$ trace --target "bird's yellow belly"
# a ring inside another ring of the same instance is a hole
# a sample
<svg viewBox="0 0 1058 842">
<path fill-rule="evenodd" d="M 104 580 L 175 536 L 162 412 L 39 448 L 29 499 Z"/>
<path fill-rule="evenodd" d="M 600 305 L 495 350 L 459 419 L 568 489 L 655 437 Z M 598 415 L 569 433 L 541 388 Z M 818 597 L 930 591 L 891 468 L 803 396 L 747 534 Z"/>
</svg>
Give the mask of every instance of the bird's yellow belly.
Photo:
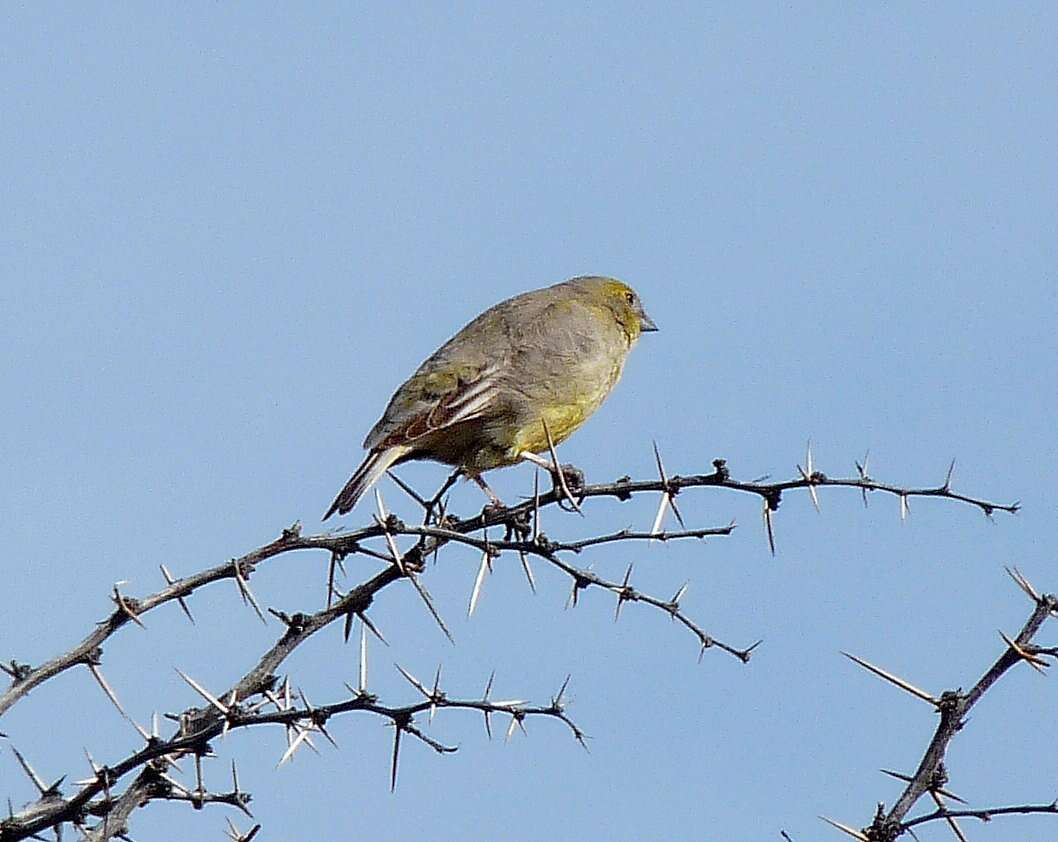
<svg viewBox="0 0 1058 842">
<path fill-rule="evenodd" d="M 542 421 L 530 421 L 518 431 L 512 449 L 516 453 L 528 452 L 541 453 L 549 449 L 547 433 L 550 433 L 553 443 L 557 445 L 566 439 L 582 425 L 587 418 L 597 407 L 601 401 L 595 401 L 588 404 L 567 405 L 545 408 L 542 413 Z M 547 432 L 545 432 L 544 422 L 546 422 Z"/>
<path fill-rule="evenodd" d="M 543 453 L 549 449 L 547 434 L 557 446 L 575 432 L 599 407 L 610 392 L 621 374 L 618 366 L 611 376 L 598 383 L 595 388 L 565 400 L 541 406 L 538 419 L 527 418 L 517 431 L 511 449 L 511 455 L 515 458 L 523 452 Z"/>
<path fill-rule="evenodd" d="M 505 411 L 478 422 L 466 422 L 462 435 L 453 435 L 457 430 L 439 431 L 429 445 L 420 451 L 423 456 L 450 464 L 460 465 L 469 472 L 476 473 L 518 463 L 524 453 L 545 454 L 549 449 L 548 434 L 556 445 L 567 439 L 598 409 L 619 379 L 622 371 L 623 358 L 586 372 L 576 371 L 552 385 L 546 392 L 512 402 Z"/>
</svg>

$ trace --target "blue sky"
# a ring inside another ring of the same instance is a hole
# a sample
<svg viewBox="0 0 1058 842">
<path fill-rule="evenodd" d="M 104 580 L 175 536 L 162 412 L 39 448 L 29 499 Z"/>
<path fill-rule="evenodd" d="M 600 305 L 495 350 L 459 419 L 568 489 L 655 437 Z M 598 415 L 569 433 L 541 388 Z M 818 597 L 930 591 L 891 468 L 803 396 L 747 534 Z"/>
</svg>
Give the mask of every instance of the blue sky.
<svg viewBox="0 0 1058 842">
<path fill-rule="evenodd" d="M 903 524 L 895 500 L 824 491 L 820 517 L 805 496 L 789 495 L 777 517 L 778 557 L 768 555 L 756 500 L 704 489 L 682 495 L 681 510 L 695 525 L 741 524 L 732 537 L 701 544 L 614 547 L 578 559 L 617 579 L 635 561 L 634 585 L 666 597 L 689 578 L 685 609 L 717 637 L 737 645 L 766 641 L 748 666 L 711 651 L 698 665 L 694 639 L 637 605 L 614 624 L 612 600 L 594 592 L 566 611 L 567 581 L 540 568 L 540 593 L 529 595 L 516 559 L 497 570 L 472 621 L 464 613 L 478 558 L 454 549 L 427 580 L 458 641 L 448 645 L 408 590 L 387 592 L 373 610 L 391 645 L 372 650 L 371 686 L 394 704 L 415 697 L 391 663 L 427 677 L 441 662 L 451 695 L 477 695 L 494 668 L 500 695 L 546 701 L 570 672 L 574 717 L 592 737 L 588 754 L 551 722 L 528 722 L 529 736 L 488 743 L 479 720 L 455 713 L 436 719 L 431 733 L 462 748 L 449 758 L 406 744 L 397 792 L 388 794 L 389 729 L 364 716 L 333 723 L 342 751 L 301 755 L 278 771 L 281 731 L 230 735 L 217 752 L 238 759 L 266 840 L 365 835 L 377 839 L 703 838 L 839 838 L 815 818 L 823 813 L 859 826 L 900 791 L 876 769 L 913 770 L 935 722 L 929 708 L 865 675 L 837 653 L 848 649 L 937 692 L 975 681 L 1030 610 L 1001 567 L 1015 563 L 1042 589 L 1056 590 L 1055 425 L 1058 104 L 1054 52 L 1058 15 L 1051 5 L 580 5 L 415 5 L 403 8 L 232 4 L 4 7 L 0 81 L 0 277 L 0 455 L 5 541 L 0 657 L 38 663 L 77 641 L 107 612 L 112 581 L 136 595 L 160 588 L 159 562 L 183 576 L 261 545 L 298 518 L 310 529 L 361 457 L 359 445 L 396 385 L 465 321 L 500 298 L 582 273 L 615 274 L 636 286 L 662 331 L 643 337 L 613 398 L 561 451 L 596 481 L 652 474 L 655 439 L 672 473 L 704 472 L 722 456 L 739 478 L 794 476 L 809 438 L 820 470 L 846 476 L 868 448 L 874 475 L 900 484 L 939 484 L 953 456 L 958 490 L 1025 505 L 1020 515 L 995 519 L 947 502 L 917 501 Z M 198 703 L 173 666 L 216 688 L 228 686 L 281 632 L 243 610 L 229 582 L 195 596 L 196 628 L 168 607 L 108 644 L 103 669 L 137 719 Z M 987 696 L 949 754 L 950 787 L 976 805 L 1053 800 L 1057 767 L 1054 687 L 1022 668 Z M 46 779 L 84 776 L 83 745 L 102 763 L 129 753 L 137 740 L 84 672 L 40 687 L 1 724 Z M 327 558 L 303 553 L 262 569 L 253 582 L 263 603 L 289 611 L 318 608 Z M 326 633 L 288 663 L 292 680 L 318 701 L 338 700 L 356 673 L 356 652 Z M 199 813 L 163 804 L 135 814 L 134 839 L 222 838 L 222 808 Z M 566 538 L 651 522 L 655 500 L 590 505 L 588 521 L 551 515 L 546 529 Z M 973 830 L 980 839 L 1052 839 L 1053 820 L 1012 819 Z M 33 792 L 6 750 L 0 752 L 1 794 L 25 802 Z M 518 467 L 489 478 L 504 497 L 526 493 L 532 472 Z M 401 474 L 424 491 L 441 482 L 442 468 L 415 464 Z M 459 486 L 452 502 L 468 512 L 481 505 L 477 489 Z M 385 499 L 410 516 L 391 483 Z"/>
</svg>

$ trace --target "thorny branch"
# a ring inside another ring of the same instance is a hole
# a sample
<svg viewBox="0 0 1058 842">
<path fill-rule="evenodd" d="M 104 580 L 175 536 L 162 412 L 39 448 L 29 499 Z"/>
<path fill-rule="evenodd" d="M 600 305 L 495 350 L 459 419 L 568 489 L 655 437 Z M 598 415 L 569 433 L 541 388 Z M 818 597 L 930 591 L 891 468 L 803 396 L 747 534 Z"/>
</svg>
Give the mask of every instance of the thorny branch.
<svg viewBox="0 0 1058 842">
<path fill-rule="evenodd" d="M 859 488 L 865 499 L 873 490 L 898 496 L 904 516 L 910 497 L 939 497 L 969 504 L 990 515 L 995 511 L 1017 512 L 1018 504 L 998 504 L 951 491 L 951 472 L 940 487 L 908 488 L 877 482 L 857 463 L 858 477 L 834 480 L 813 469 L 809 451 L 806 470 L 798 466 L 799 478 L 777 483 L 732 480 L 724 460 L 714 460 L 714 473 L 668 477 L 655 446 L 659 479 L 634 481 L 625 476 L 613 483 L 589 485 L 564 465 L 552 488 L 510 508 L 489 506 L 473 517 L 459 518 L 447 512 L 445 496 L 453 478 L 429 501 L 396 480 L 423 509 L 422 524 L 407 524 L 385 511 L 379 495 L 379 515 L 372 524 L 349 532 L 302 536 L 299 524 L 283 531 L 279 538 L 242 556 L 178 580 L 161 564 L 166 587 L 142 599 L 125 595 L 117 582 L 112 593 L 115 610 L 75 647 L 36 667 L 13 660 L 0 667 L 13 681 L 0 698 L 0 716 L 25 697 L 33 688 L 75 666 L 87 666 L 115 706 L 147 742 L 145 747 L 110 766 L 92 764 L 93 776 L 69 799 L 60 794 L 61 780 L 48 788 L 33 774 L 41 799 L 0 823 L 1 842 L 25 838 L 67 822 L 85 830 L 87 839 L 104 840 L 123 835 L 130 813 L 152 799 L 185 800 L 199 808 L 208 803 L 227 803 L 245 810 L 250 797 L 236 786 L 229 793 L 209 793 L 201 780 L 201 760 L 211 752 L 207 741 L 232 729 L 264 724 L 284 724 L 289 738 L 286 758 L 318 732 L 331 739 L 324 726 L 328 718 L 357 709 L 388 718 L 395 727 L 392 780 L 395 784 L 401 734 L 408 733 L 438 751 L 453 751 L 422 732 L 414 723 L 415 714 L 453 708 L 480 711 L 491 737 L 491 715 L 510 716 L 508 735 L 529 716 L 549 716 L 563 721 L 581 743 L 584 735 L 564 713 L 560 693 L 550 706 L 533 707 L 521 702 L 490 701 L 491 679 L 482 700 L 450 701 L 434 682 L 433 691 L 403 673 L 425 696 L 418 704 L 388 708 L 366 691 L 366 668 L 362 668 L 361 685 L 349 699 L 313 709 L 303 697 L 301 707 L 291 702 L 287 681 L 284 700 L 276 695 L 276 671 L 290 653 L 319 630 L 342 618 L 347 638 L 355 617 L 377 634 L 367 612 L 378 592 L 395 582 L 408 578 L 443 631 L 448 632 L 421 580 L 425 560 L 452 542 L 481 551 L 482 561 L 469 606 L 471 614 L 495 559 L 505 553 L 517 554 L 532 588 L 536 586 L 528 558 L 540 558 L 569 577 L 572 583 L 570 603 L 576 605 L 579 591 L 595 586 L 616 595 L 615 620 L 625 602 L 639 602 L 664 612 L 693 633 L 703 651 L 714 646 L 746 662 L 757 644 L 741 649 L 715 639 L 680 610 L 685 585 L 668 601 L 638 591 L 631 585 L 631 565 L 620 582 L 608 580 L 567 560 L 590 547 L 625 541 L 696 539 L 730 535 L 735 525 L 687 530 L 674 498 L 686 488 L 713 487 L 757 495 L 763 499 L 769 543 L 775 552 L 772 516 L 786 491 L 807 488 L 818 507 L 817 486 Z M 268 610 L 286 624 L 285 633 L 237 683 L 216 697 L 188 676 L 183 676 L 208 703 L 178 716 L 179 730 L 168 739 L 147 732 L 128 717 L 100 671 L 104 643 L 127 623 L 144 626 L 143 615 L 174 600 L 193 623 L 188 597 L 212 583 L 232 578 L 241 598 L 264 621 L 264 615 L 248 583 L 261 563 L 296 550 L 324 550 L 331 556 L 326 607 L 312 614 Z M 642 493 L 661 493 L 660 505 L 650 532 L 627 529 L 566 542 L 550 539 L 540 530 L 540 510 L 569 501 L 578 511 L 585 500 L 601 496 L 625 500 Z M 334 587 L 334 570 L 356 554 L 385 563 L 385 568 L 344 595 Z M 167 771 L 179 757 L 194 756 L 198 785 L 191 791 L 170 778 Z M 681 524 L 679 531 L 663 531 L 660 526 L 669 507 Z M 119 796 L 111 790 L 118 781 L 138 769 L 137 775 Z M 418 539 L 411 548 L 401 553 L 393 539 L 401 535 Z M 502 528 L 503 538 L 489 538 L 489 528 Z M 103 818 L 94 828 L 85 827 L 89 816 Z M 362 658 L 366 657 L 366 635 L 362 641 Z M 369 544 L 381 539 L 380 549 Z"/>
<path fill-rule="evenodd" d="M 431 721 L 436 710 L 464 710 L 482 713 L 491 738 L 491 715 L 509 716 L 512 729 L 529 717 L 553 718 L 563 723 L 582 745 L 587 737 L 566 713 L 562 697 L 565 686 L 548 705 L 530 705 L 520 700 L 490 700 L 491 678 L 481 699 L 450 699 L 437 682 L 431 690 L 402 670 L 424 697 L 423 701 L 396 707 L 383 705 L 365 689 L 350 689 L 351 698 L 323 706 L 311 706 L 302 694 L 300 705 L 290 697 L 289 681 L 278 694 L 264 690 L 264 700 L 249 706 L 235 702 L 216 710 L 209 708 L 188 711 L 180 716 L 181 728 L 167 741 L 153 736 L 145 747 L 109 767 L 94 767 L 94 776 L 82 782 L 80 792 L 68 799 L 62 799 L 57 785 L 31 809 L 11 816 L 0 823 L 0 841 L 27 839 L 43 830 L 68 821 L 86 830 L 86 838 L 104 840 L 125 832 L 126 821 L 132 811 L 154 799 L 189 801 L 197 810 L 206 804 L 221 803 L 234 806 L 249 814 L 250 794 L 240 791 L 236 776 L 232 792 L 209 793 L 200 781 L 193 790 L 183 786 L 168 775 L 166 769 L 182 757 L 193 756 L 198 760 L 213 753 L 208 741 L 236 729 L 265 725 L 284 725 L 294 736 L 279 763 L 285 763 L 313 732 L 332 740 L 325 726 L 332 717 L 352 712 L 367 712 L 389 719 L 398 733 L 408 733 L 441 754 L 456 751 L 423 733 L 415 724 L 416 715 L 429 713 Z M 122 795 L 114 797 L 110 790 L 121 777 L 137 769 L 141 770 Z M 101 816 L 104 820 L 94 828 L 84 828 L 88 816 Z M 396 784 L 396 751 L 390 778 Z"/>
<path fill-rule="evenodd" d="M 908 830 L 913 826 L 943 819 L 946 820 L 967 817 L 987 822 L 997 816 L 1010 815 L 1048 814 L 1058 815 L 1058 803 L 1052 801 L 1048 804 L 1032 805 L 1021 805 L 972 809 L 964 809 L 952 810 L 942 807 L 931 813 L 904 822 L 903 827 Z"/>
<path fill-rule="evenodd" d="M 1055 802 L 1045 805 L 1019 805 L 979 809 L 949 810 L 944 799 L 962 800 L 945 789 L 949 778 L 943 761 L 948 747 L 954 736 L 967 724 L 967 715 L 988 689 L 1013 667 L 1021 662 L 1041 672 L 1052 663 L 1045 658 L 1058 659 L 1055 648 L 1040 647 L 1031 642 L 1047 618 L 1058 616 L 1058 595 L 1039 593 L 1016 568 L 1008 569 L 1010 576 L 1034 603 L 1034 608 L 1017 636 L 1012 639 L 1002 635 L 1006 648 L 969 691 L 946 690 L 937 697 L 884 670 L 854 656 L 847 656 L 880 677 L 933 706 L 940 716 L 940 721 L 913 775 L 886 772 L 908 784 L 888 813 L 880 803 L 871 825 L 858 830 L 829 819 L 825 820 L 854 838 L 871 842 L 892 842 L 916 825 L 938 820 L 946 821 L 958 840 L 965 839 L 954 819 L 971 817 L 986 821 L 997 815 L 1040 813 L 1058 813 Z M 937 807 L 935 811 L 910 819 L 905 819 L 916 802 L 925 794 L 929 794 Z"/>
<path fill-rule="evenodd" d="M 410 527 L 397 522 L 389 525 L 378 523 L 339 535 L 302 536 L 298 525 L 284 531 L 279 538 L 240 557 L 174 581 L 162 565 L 168 586 L 140 600 L 122 595 L 116 585 L 114 591 L 115 610 L 75 647 L 36 667 L 14 661 L 0 666 L 14 681 L 0 697 L 0 716 L 41 683 L 75 666 L 100 663 L 102 644 L 119 629 L 131 622 L 141 622 L 142 615 L 173 600 L 191 617 L 184 598 L 206 585 L 227 579 L 246 582 L 262 562 L 291 551 L 316 549 L 329 551 L 338 561 L 356 553 L 386 560 L 386 556 L 360 544 L 368 539 L 394 534 L 429 535 L 428 527 Z M 635 481 L 625 476 L 612 483 L 581 486 L 576 491 L 577 498 L 610 497 L 628 501 L 635 494 L 659 492 L 672 498 L 685 488 L 714 487 L 754 494 L 762 498 L 769 513 L 778 509 L 784 491 L 821 486 L 856 488 L 865 496 L 876 491 L 897 496 L 902 501 L 901 514 L 905 513 L 908 497 L 940 497 L 970 504 L 989 516 L 998 511 L 1016 513 L 1021 505 L 996 503 L 952 492 L 950 471 L 944 483 L 934 487 L 909 488 L 876 481 L 867 474 L 866 462 L 857 465 L 859 477 L 836 480 L 816 471 L 783 482 L 741 481 L 732 479 L 725 460 L 716 459 L 713 473 Z M 560 487 L 541 494 L 537 498 L 506 509 L 487 508 L 474 517 L 461 519 L 446 515 L 444 532 L 432 535 L 433 543 L 422 542 L 414 551 L 419 560 L 428 556 L 453 539 L 481 546 L 470 534 L 493 526 L 527 523 L 540 508 L 557 504 L 564 499 Z M 642 533 L 617 534 L 550 546 L 550 551 L 581 550 L 593 544 L 644 537 Z M 728 526 L 686 533 L 648 534 L 659 539 L 727 534 L 734 527 Z M 534 553 L 536 549 L 525 542 L 508 544 L 505 548 Z M 419 500 L 427 509 L 428 519 L 441 500 Z"/>
</svg>

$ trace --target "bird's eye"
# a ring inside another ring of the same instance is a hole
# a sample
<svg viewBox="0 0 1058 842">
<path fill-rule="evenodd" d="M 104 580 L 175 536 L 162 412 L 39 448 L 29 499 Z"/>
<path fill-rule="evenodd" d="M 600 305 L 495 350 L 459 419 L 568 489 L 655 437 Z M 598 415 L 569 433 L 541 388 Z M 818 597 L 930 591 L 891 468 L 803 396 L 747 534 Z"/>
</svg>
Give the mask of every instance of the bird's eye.
<svg viewBox="0 0 1058 842">
<path fill-rule="evenodd" d="M 636 297 L 635 293 L 631 292 L 626 292 L 625 296 L 626 300 L 629 305 L 634 305 L 636 301 Z"/>
</svg>

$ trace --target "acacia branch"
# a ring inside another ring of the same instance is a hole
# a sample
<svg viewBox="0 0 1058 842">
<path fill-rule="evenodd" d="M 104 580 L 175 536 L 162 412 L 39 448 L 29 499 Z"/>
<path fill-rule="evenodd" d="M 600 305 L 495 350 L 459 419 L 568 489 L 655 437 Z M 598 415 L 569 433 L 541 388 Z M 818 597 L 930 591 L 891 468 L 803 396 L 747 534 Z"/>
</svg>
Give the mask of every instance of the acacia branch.
<svg viewBox="0 0 1058 842">
<path fill-rule="evenodd" d="M 952 810 L 945 808 L 939 808 L 934 812 L 908 820 L 903 823 L 903 828 L 908 829 L 914 826 L 933 821 L 960 818 L 973 818 L 986 822 L 990 821 L 994 816 L 1021 814 L 1047 814 L 1058 815 L 1058 802 L 1052 802 L 1048 804 L 1030 805 L 1016 805 L 975 809 L 960 809 Z"/>
<path fill-rule="evenodd" d="M 147 745 L 109 767 L 93 767 L 96 776 L 68 799 L 59 795 L 59 783 L 40 790 L 40 800 L 0 823 L 1 842 L 24 838 L 71 821 L 80 828 L 89 815 L 104 817 L 86 836 L 100 840 L 123 834 L 128 817 L 138 806 L 160 799 L 245 806 L 237 786 L 233 793 L 207 793 L 201 781 L 201 758 L 209 754 L 209 740 L 232 729 L 283 723 L 291 737 L 289 756 L 317 730 L 330 740 L 324 726 L 329 717 L 360 709 L 389 719 L 395 727 L 392 775 L 394 783 L 401 736 L 408 733 L 438 751 L 454 751 L 418 729 L 413 718 L 427 709 L 460 708 L 480 711 L 491 736 L 490 715 L 510 715 L 510 733 L 532 714 L 559 718 L 581 742 L 584 735 L 563 712 L 558 698 L 548 707 L 527 707 L 521 702 L 494 702 L 488 699 L 449 701 L 435 684 L 432 692 L 413 682 L 425 694 L 422 703 L 388 708 L 361 688 L 350 699 L 319 708 L 294 705 L 275 696 L 276 671 L 288 656 L 317 632 L 338 620 L 345 621 L 347 637 L 355 616 L 377 633 L 367 614 L 377 593 L 404 578 L 412 583 L 443 630 L 444 624 L 419 578 L 427 558 L 452 542 L 471 547 L 484 554 L 470 607 L 471 612 L 494 559 L 505 552 L 517 553 L 533 586 L 527 556 L 542 558 L 572 579 L 571 603 L 576 604 L 580 591 L 595 586 L 616 596 L 615 620 L 626 602 L 642 602 L 667 614 L 695 634 L 701 651 L 714 646 L 746 662 L 756 645 L 738 649 L 715 639 L 680 610 L 685 585 L 668 601 L 637 591 L 631 584 L 632 566 L 618 582 L 566 561 L 565 554 L 623 541 L 700 539 L 730 535 L 735 525 L 687 530 L 674 498 L 685 488 L 714 487 L 761 496 L 767 513 L 777 510 L 784 491 L 806 488 L 818 506 L 816 488 L 828 485 L 860 489 L 898 495 L 904 513 L 908 498 L 919 496 L 942 497 L 976 506 L 990 516 L 996 509 L 1015 513 L 1018 504 L 1002 505 L 952 492 L 949 474 L 942 486 L 916 489 L 878 483 L 860 466 L 858 479 L 831 479 L 811 468 L 799 470 L 800 478 L 778 483 L 733 481 L 723 460 L 715 460 L 713 474 L 668 477 L 655 450 L 660 479 L 634 482 L 625 476 L 613 483 L 586 485 L 563 467 L 554 488 L 512 507 L 487 507 L 473 517 L 459 518 L 446 511 L 445 486 L 429 501 L 397 481 L 423 509 L 422 525 L 407 525 L 381 508 L 376 522 L 349 532 L 303 536 L 297 523 L 278 538 L 244 555 L 178 580 L 162 565 L 166 588 L 139 599 L 113 589 L 114 610 L 75 647 L 36 667 L 12 661 L 0 668 L 12 678 L 11 686 L 0 696 L 0 716 L 26 696 L 32 689 L 75 666 L 87 666 L 122 715 L 128 718 L 99 669 L 106 640 L 130 623 L 144 627 L 144 615 L 174 600 L 193 623 L 188 599 L 210 584 L 232 578 L 242 600 L 264 621 L 265 617 L 248 583 L 260 564 L 296 550 L 321 550 L 330 554 L 327 607 L 308 614 L 268 609 L 286 625 L 285 632 L 231 688 L 215 696 L 185 676 L 209 704 L 180 714 L 178 731 L 166 740 L 135 725 Z M 540 529 L 541 509 L 601 497 L 625 500 L 642 493 L 661 493 L 661 506 L 649 533 L 629 529 L 567 541 L 549 539 Z M 334 587 L 334 571 L 353 555 L 387 566 L 342 596 Z M 194 791 L 183 788 L 168 776 L 168 769 L 180 756 L 194 755 L 199 782 Z M 666 509 L 671 507 L 682 529 L 666 532 L 659 528 Z M 135 771 L 137 776 L 118 797 L 111 792 L 111 786 Z M 393 539 L 401 535 L 418 539 L 410 549 L 401 553 Z M 1003 670 L 984 678 L 974 690 L 979 696 Z M 489 539 L 488 529 L 499 527 L 505 532 L 503 539 Z M 276 711 L 262 711 L 270 703 Z"/>
<path fill-rule="evenodd" d="M 42 800 L 0 822 L 0 842 L 10 842 L 30 838 L 44 830 L 69 822 L 83 826 L 88 815 L 102 817 L 102 821 L 86 833 L 86 839 L 102 841 L 124 834 L 130 813 L 153 800 L 185 801 L 200 809 L 204 804 L 221 803 L 245 809 L 251 797 L 237 786 L 229 793 L 208 793 L 199 781 L 194 789 L 181 786 L 164 772 L 171 762 L 186 755 L 207 756 L 211 753 L 209 741 L 232 730 L 268 725 L 283 725 L 301 735 L 319 731 L 329 738 L 325 724 L 333 717 L 354 712 L 366 712 L 386 718 L 400 731 L 410 734 L 439 753 L 456 751 L 422 732 L 414 723 L 417 715 L 438 710 L 465 710 L 482 714 L 491 737 L 490 716 L 503 714 L 519 725 L 528 717 L 552 718 L 563 723 L 583 746 L 586 736 L 566 712 L 561 692 L 547 705 L 529 705 L 521 701 L 490 700 L 491 678 L 485 694 L 481 699 L 451 699 L 436 685 L 431 691 L 415 680 L 424 700 L 401 706 L 383 706 L 375 695 L 357 689 L 349 699 L 321 706 L 311 706 L 306 702 L 287 706 L 273 694 L 268 694 L 277 710 L 261 712 L 261 702 L 247 709 L 245 702 L 231 704 L 223 715 L 208 707 L 180 715 L 181 728 L 170 740 L 151 739 L 145 747 L 110 766 L 97 768 L 94 779 L 83 782 L 81 791 L 67 800 L 53 787 Z M 114 796 L 110 790 L 122 777 L 138 769 L 139 773 L 122 794 Z M 289 749 L 282 762 L 294 753 Z"/>
<path fill-rule="evenodd" d="M 892 809 L 886 812 L 880 804 L 871 826 L 863 828 L 861 836 L 871 842 L 892 842 L 915 825 L 940 818 L 954 819 L 959 816 L 970 816 L 986 819 L 991 815 L 1022 812 L 1058 812 L 1054 808 L 1045 810 L 1010 807 L 981 810 L 952 811 L 940 806 L 936 812 L 923 817 L 905 821 L 908 812 L 924 794 L 930 793 L 939 805 L 943 804 L 942 796 L 952 797 L 944 788 L 949 778 L 943 762 L 948 746 L 954 737 L 965 725 L 968 712 L 996 682 L 1014 666 L 1023 661 L 1037 669 L 1047 665 L 1042 656 L 1054 656 L 1052 650 L 1034 646 L 1032 640 L 1047 619 L 1058 614 L 1058 597 L 1052 594 L 1040 594 L 1015 570 L 1007 571 L 1035 603 L 1033 610 L 1016 638 L 1007 640 L 1008 646 L 969 691 L 948 690 L 935 697 L 892 675 L 857 658 L 853 659 L 890 682 L 932 704 L 940 715 L 940 720 L 914 774 L 908 777 L 897 775 L 908 782 Z"/>
<path fill-rule="evenodd" d="M 101 645 L 128 622 L 142 623 L 143 614 L 174 600 L 186 609 L 185 598 L 210 583 L 234 578 L 241 588 L 260 563 L 292 551 L 311 549 L 326 550 L 341 559 L 356 553 L 385 558 L 379 552 L 360 546 L 360 542 L 383 536 L 388 528 L 378 523 L 345 533 L 302 536 L 298 524 L 284 531 L 278 539 L 228 562 L 169 583 L 167 587 L 141 599 L 123 596 L 115 589 L 116 609 L 75 647 L 34 668 L 13 660 L 4 669 L 12 678 L 12 684 L 0 697 L 0 716 L 41 683 L 73 667 L 101 663 Z M 834 480 L 818 471 L 800 472 L 799 478 L 774 483 L 732 480 L 725 460 L 716 459 L 713 473 L 635 481 L 625 477 L 611 483 L 580 486 L 573 493 L 581 500 L 594 497 L 612 497 L 626 501 L 636 494 L 660 492 L 674 498 L 683 488 L 714 487 L 761 496 L 770 512 L 777 509 L 784 491 L 829 486 L 859 489 L 865 495 L 873 490 L 898 496 L 902 501 L 915 497 L 941 497 L 975 506 L 989 516 L 995 511 L 1018 512 L 1019 504 L 1001 504 L 951 491 L 950 473 L 940 486 L 916 488 L 881 483 L 868 476 L 865 467 L 859 466 L 860 477 Z M 467 534 L 493 526 L 528 520 L 538 509 L 557 504 L 566 498 L 558 487 L 519 505 L 504 509 L 485 508 L 479 515 L 464 519 L 447 516 L 448 531 L 466 539 Z M 555 547 L 572 550 L 610 541 L 641 538 L 642 534 L 602 536 Z M 700 537 L 725 534 L 729 526 L 653 537 Z M 427 502 L 415 495 L 429 513 L 440 504 L 438 496 Z M 433 552 L 448 541 L 439 534 L 428 552 Z"/>
</svg>

